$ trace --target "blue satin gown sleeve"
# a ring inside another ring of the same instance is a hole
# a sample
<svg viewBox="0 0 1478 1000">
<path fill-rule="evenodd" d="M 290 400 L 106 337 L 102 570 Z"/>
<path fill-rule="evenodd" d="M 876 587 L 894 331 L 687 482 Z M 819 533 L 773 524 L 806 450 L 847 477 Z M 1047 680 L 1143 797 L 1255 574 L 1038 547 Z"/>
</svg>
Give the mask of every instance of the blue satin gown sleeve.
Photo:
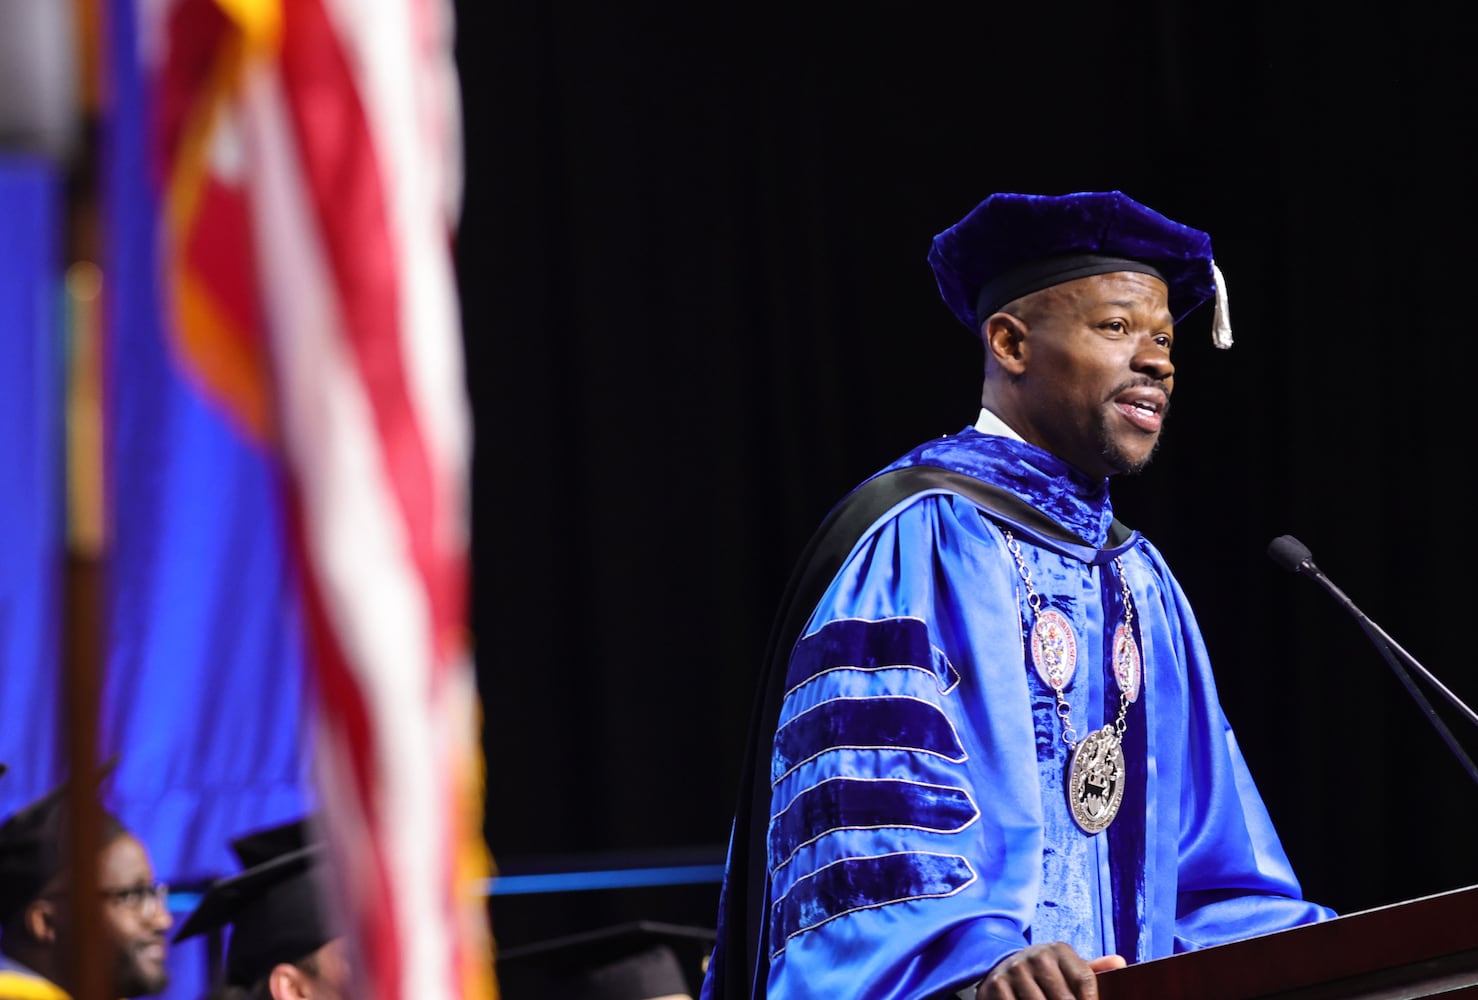
<svg viewBox="0 0 1478 1000">
<path fill-rule="evenodd" d="M 1031 705 L 1025 682 L 1014 565 L 968 502 L 935 495 L 913 501 L 860 542 L 823 598 L 791 657 L 772 761 L 772 802 L 768 846 L 771 880 L 768 997 L 918 998 L 936 996 L 977 980 L 998 960 L 1025 945 L 1038 893 L 1043 826 Z"/>
</svg>

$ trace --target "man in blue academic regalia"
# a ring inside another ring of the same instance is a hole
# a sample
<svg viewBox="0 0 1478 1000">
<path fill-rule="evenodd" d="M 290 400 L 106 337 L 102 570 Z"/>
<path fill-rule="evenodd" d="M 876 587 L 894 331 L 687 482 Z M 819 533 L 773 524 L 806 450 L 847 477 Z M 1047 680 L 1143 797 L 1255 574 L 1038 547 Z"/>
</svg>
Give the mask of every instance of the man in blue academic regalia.
<svg viewBox="0 0 1478 1000">
<path fill-rule="evenodd" d="M 929 258 L 946 304 L 985 345 L 983 404 L 977 424 L 922 445 L 868 481 L 834 510 L 801 563 L 775 630 L 732 839 L 706 1000 L 769 998 L 1096 996 L 1096 972 L 1334 916 L 1304 898 L 1220 707 L 1206 651 L 1190 606 L 1157 548 L 1113 518 L 1109 478 L 1142 470 L 1155 451 L 1174 390 L 1173 325 L 1214 299 L 1213 338 L 1230 346 L 1225 293 L 1207 234 L 1175 222 L 1116 191 L 1058 196 L 994 194 L 934 240 Z"/>
</svg>

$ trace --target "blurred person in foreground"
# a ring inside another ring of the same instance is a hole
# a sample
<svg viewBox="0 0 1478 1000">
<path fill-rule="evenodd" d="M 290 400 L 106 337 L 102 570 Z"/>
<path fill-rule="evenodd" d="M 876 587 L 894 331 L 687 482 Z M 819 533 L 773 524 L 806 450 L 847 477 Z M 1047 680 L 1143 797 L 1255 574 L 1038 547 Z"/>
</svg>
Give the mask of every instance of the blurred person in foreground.
<svg viewBox="0 0 1478 1000">
<path fill-rule="evenodd" d="M 322 877 L 326 862 L 324 845 L 313 838 L 313 820 L 309 818 L 275 826 L 234 839 L 230 845 L 244 869 L 212 883 L 174 937 L 177 942 L 207 932 L 229 929 L 222 986 L 210 996 L 214 1000 L 343 1000 L 350 995 L 351 971 L 346 941 L 325 901 Z"/>
<path fill-rule="evenodd" d="M 76 935 L 72 914 L 73 901 L 68 859 L 70 829 L 65 784 L 12 815 L 0 827 L 0 1000 L 55 1000 L 67 997 L 77 975 L 72 950 Z M 172 926 L 167 886 L 157 882 L 146 846 L 114 816 L 103 811 L 99 833 L 98 882 L 111 994 L 122 998 L 159 994 L 168 986 L 166 931 Z"/>
<path fill-rule="evenodd" d="M 1157 448 L 1176 384 L 1176 324 L 1213 299 L 1212 335 L 1218 346 L 1231 346 L 1225 289 L 1206 233 L 1175 222 L 1117 191 L 1049 195 L 993 194 L 935 239 L 928 257 L 946 304 L 984 346 L 982 405 L 974 424 L 930 440 L 866 481 L 834 510 L 801 563 L 771 640 L 733 830 L 705 998 L 1096 998 L 1102 971 L 1332 917 L 1303 895 L 1218 700 L 1209 659 L 1190 604 L 1156 546 L 1114 518 L 1109 480 L 1143 470 Z"/>
</svg>

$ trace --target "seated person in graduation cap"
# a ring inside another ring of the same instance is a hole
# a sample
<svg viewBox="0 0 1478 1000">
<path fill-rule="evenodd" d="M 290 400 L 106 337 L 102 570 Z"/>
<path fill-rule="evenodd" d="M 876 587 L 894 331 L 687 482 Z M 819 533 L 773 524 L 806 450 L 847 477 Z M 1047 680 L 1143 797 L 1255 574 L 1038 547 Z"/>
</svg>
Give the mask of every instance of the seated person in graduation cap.
<svg viewBox="0 0 1478 1000">
<path fill-rule="evenodd" d="M 225 987 L 256 1000 L 338 1000 L 349 995 L 350 975 L 344 939 L 325 902 L 321 881 L 324 845 L 310 840 L 310 821 L 301 820 L 238 838 L 231 845 L 244 870 L 213 883 L 175 936 L 176 942 L 210 931 L 230 928 L 225 955 Z"/>
<path fill-rule="evenodd" d="M 69 897 L 73 885 L 68 865 L 70 825 L 65 784 L 0 823 L 0 1000 L 64 999 L 77 976 L 72 951 L 76 937 Z M 167 887 L 156 882 L 148 849 L 114 817 L 104 811 L 99 831 L 98 879 L 112 990 L 114 996 L 131 997 L 162 993 L 168 984 L 166 932 L 173 922 L 167 907 Z M 100 772 L 99 780 L 111 770 L 111 764 Z"/>
<path fill-rule="evenodd" d="M 647 921 L 636 921 L 505 950 L 497 958 L 500 1000 L 692 1000 L 703 975 L 703 967 L 716 935 L 713 930 Z"/>
</svg>

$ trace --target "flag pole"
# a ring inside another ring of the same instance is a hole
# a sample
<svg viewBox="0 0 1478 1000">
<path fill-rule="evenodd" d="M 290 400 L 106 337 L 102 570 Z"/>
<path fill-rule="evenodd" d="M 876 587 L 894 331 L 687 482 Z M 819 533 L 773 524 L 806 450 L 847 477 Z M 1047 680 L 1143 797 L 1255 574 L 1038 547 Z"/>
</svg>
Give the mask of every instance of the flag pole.
<svg viewBox="0 0 1478 1000">
<path fill-rule="evenodd" d="M 102 23 L 100 0 L 73 0 L 74 26 L 73 49 L 79 74 L 79 139 L 67 171 L 67 267 L 64 284 L 65 318 L 65 462 L 67 513 L 66 549 L 64 558 L 63 699 L 65 746 L 69 774 L 68 803 L 74 833 L 67 847 L 74 892 L 69 895 L 74 931 L 68 963 L 75 975 L 69 989 L 74 1000 L 110 1000 L 113 970 L 104 931 L 99 876 L 103 808 L 95 775 L 99 764 L 99 721 L 104 662 L 106 556 L 103 475 L 102 274 L 96 261 L 100 260 L 97 123 L 100 111 L 99 28 Z"/>
</svg>

